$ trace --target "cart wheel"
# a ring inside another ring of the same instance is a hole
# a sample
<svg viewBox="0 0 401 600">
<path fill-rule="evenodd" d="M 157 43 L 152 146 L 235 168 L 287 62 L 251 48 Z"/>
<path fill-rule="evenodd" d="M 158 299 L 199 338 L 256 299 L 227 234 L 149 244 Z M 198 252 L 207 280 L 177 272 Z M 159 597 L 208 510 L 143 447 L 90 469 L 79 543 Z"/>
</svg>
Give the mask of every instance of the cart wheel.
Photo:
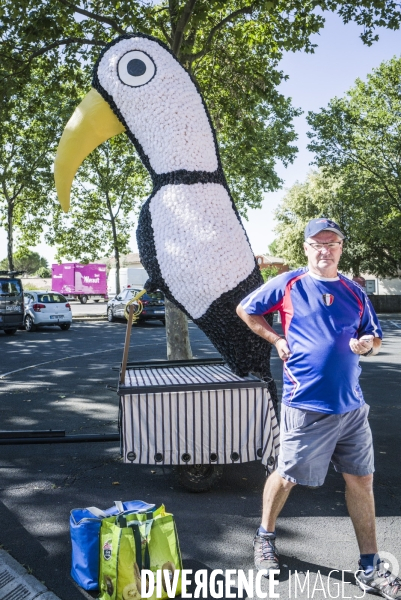
<svg viewBox="0 0 401 600">
<path fill-rule="evenodd" d="M 178 482 L 179 483 L 188 490 L 194 492 L 204 492 L 210 490 L 215 483 L 221 478 L 223 471 L 223 467 L 216 465 L 196 464 L 194 465 L 182 465 L 174 467 L 175 476 Z"/>
</svg>

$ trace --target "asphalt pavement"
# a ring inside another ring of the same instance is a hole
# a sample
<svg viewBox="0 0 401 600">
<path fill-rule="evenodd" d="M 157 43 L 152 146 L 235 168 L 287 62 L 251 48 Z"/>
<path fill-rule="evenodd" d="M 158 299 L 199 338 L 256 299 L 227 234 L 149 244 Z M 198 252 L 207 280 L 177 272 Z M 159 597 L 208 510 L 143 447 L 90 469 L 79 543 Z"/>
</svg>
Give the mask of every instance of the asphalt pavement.
<svg viewBox="0 0 401 600">
<path fill-rule="evenodd" d="M 74 300 L 70 302 L 73 319 L 79 319 L 83 317 L 87 317 L 92 318 L 99 317 L 106 318 L 107 312 L 107 301 L 101 300 L 100 299 L 98 303 L 91 299 L 90 298 L 86 304 L 82 304 L 78 301 Z"/>
<path fill-rule="evenodd" d="M 158 504 L 162 503 L 175 514 L 185 569 L 253 570 L 252 538 L 260 521 L 261 497 L 266 474 L 260 463 L 225 466 L 222 480 L 208 493 L 191 494 L 177 485 L 170 467 L 124 465 L 121 461 L 118 444 L 113 443 L 4 446 L 0 448 L 0 545 L 61 600 L 81 600 L 84 594 L 70 580 L 69 512 L 73 508 L 88 506 L 109 507 L 116 500 L 141 499 Z M 1 363 L 0 372 L 1 430 L 62 429 L 69 433 L 117 432 L 118 397 L 105 385 L 116 386 L 117 372 L 111 369 L 120 364 L 125 333 L 125 324 L 91 321 L 74 323 L 66 333 L 57 328 L 44 328 L 34 333 L 20 332 L 10 338 L 0 333 Z M 354 571 L 357 567 L 358 550 L 351 524 L 346 512 L 343 479 L 330 468 L 325 485 L 319 489 L 295 488 L 282 512 L 277 528 L 278 542 L 283 567 L 276 593 L 282 598 L 361 597 L 361 591 L 354 586 L 351 572 L 345 572 L 341 584 L 342 570 Z M 375 488 L 378 519 L 378 537 L 381 550 L 401 560 L 401 470 L 399 464 L 399 447 L 401 419 L 400 386 L 401 315 L 384 315 L 382 319 L 385 336 L 382 352 L 377 356 L 361 360 L 362 368 L 361 385 L 370 407 L 370 421 L 375 441 L 376 463 Z M 156 322 L 133 328 L 129 360 L 165 358 L 165 327 Z M 190 323 L 191 343 L 195 357 L 217 356 L 216 351 L 202 332 Z M 295 570 L 299 581 L 306 582 L 304 573 L 309 572 L 309 588 L 294 595 Z M 281 362 L 274 356 L 272 363 L 274 376 L 281 387 Z M 105 303 L 93 305 L 105 312 Z M 341 591 L 336 597 L 336 583 Z M 85 311 L 90 305 L 79 305 Z M 327 577 L 334 568 L 339 571 Z"/>
</svg>

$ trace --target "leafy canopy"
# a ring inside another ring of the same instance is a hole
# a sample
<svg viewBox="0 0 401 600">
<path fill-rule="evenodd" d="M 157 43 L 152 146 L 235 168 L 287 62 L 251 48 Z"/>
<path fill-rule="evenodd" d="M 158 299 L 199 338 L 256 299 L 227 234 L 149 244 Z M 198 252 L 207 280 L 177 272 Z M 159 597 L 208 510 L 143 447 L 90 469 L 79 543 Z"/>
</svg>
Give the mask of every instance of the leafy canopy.
<svg viewBox="0 0 401 600">
<path fill-rule="evenodd" d="M 248 206 L 260 206 L 264 191 L 277 189 L 281 182 L 274 169 L 277 159 L 288 165 L 294 158 L 296 151 L 292 119 L 298 113 L 276 88 L 285 75 L 277 67 L 283 51 L 314 50 L 309 37 L 320 30 L 324 22 L 322 11 L 338 11 L 345 23 L 353 19 L 364 27 L 363 40 L 369 44 L 376 38 L 374 31 L 376 25 L 399 28 L 401 9 L 393 0 L 364 0 L 360 1 L 308 0 L 172 0 L 156 3 L 139 0 L 83 0 L 77 4 L 66 0 L 3 0 L 0 9 L 0 80 L 17 89 L 29 76 L 30 69 L 40 60 L 43 67 L 43 74 L 56 72 L 62 64 L 66 79 L 74 82 L 76 71 L 82 67 L 89 71 L 102 46 L 119 34 L 138 31 L 154 35 L 167 43 L 180 61 L 195 77 L 205 97 L 218 133 L 224 167 L 236 202 L 243 215 Z M 48 94 L 57 89 L 56 76 L 48 84 Z"/>
<path fill-rule="evenodd" d="M 135 211 L 138 212 L 142 199 L 150 192 L 150 179 L 137 156 L 132 152 L 132 145 L 126 136 L 122 135 L 111 139 L 92 152 L 79 169 L 72 187 L 70 211 L 66 216 L 56 202 L 53 228 L 47 235 L 47 241 L 58 248 L 56 257 L 59 261 L 63 257 L 69 260 L 79 260 L 84 263 L 95 260 L 113 253 L 117 258 L 120 254 L 129 252 L 129 241 L 133 226 L 132 220 Z"/>
<path fill-rule="evenodd" d="M 277 267 L 271 266 L 266 267 L 261 269 L 261 274 L 264 282 L 266 282 L 271 279 L 278 275 L 279 270 Z"/>
<path fill-rule="evenodd" d="M 334 98 L 326 108 L 317 113 L 309 113 L 308 121 L 311 128 L 309 149 L 315 153 L 315 161 L 327 175 L 326 180 L 337 180 L 342 193 L 337 198 L 341 204 L 344 216 L 353 220 L 349 231 L 350 241 L 354 241 L 364 248 L 362 258 L 365 269 L 374 274 L 394 276 L 401 264 L 401 57 L 383 63 L 368 76 L 366 81 L 357 80 L 355 86 L 342 98 Z"/>
<path fill-rule="evenodd" d="M 2 122 L 0 130 L 0 223 L 7 231 L 9 268 L 12 268 L 14 237 L 15 232 L 19 232 L 19 243 L 23 246 L 37 244 L 49 213 L 49 194 L 54 188 L 52 169 L 51 169 L 58 137 L 61 133 L 65 121 L 77 99 L 77 88 L 80 82 L 80 74 L 78 70 L 74 82 L 58 82 L 57 93 L 48 94 L 48 86 L 53 74 L 47 75 L 38 63 L 29 73 L 29 77 L 17 91 L 13 86 L 9 88 L 4 81 L 0 84 L 0 115 Z M 65 70 L 61 64 L 58 70 L 58 79 L 63 77 Z"/>
<path fill-rule="evenodd" d="M 297 183 L 289 189 L 276 212 L 277 225 L 276 230 L 278 236 L 275 242 L 276 251 L 278 255 L 283 257 L 291 266 L 296 267 L 306 265 L 307 261 L 303 248 L 304 236 L 304 228 L 309 220 L 323 216 L 333 219 L 338 223 L 346 238 L 340 264 L 341 270 L 356 275 L 368 271 L 373 273 L 372 264 L 369 260 L 370 245 L 366 235 L 363 207 L 354 204 L 354 195 L 357 191 L 352 181 L 330 176 L 327 172 L 317 171 L 308 174 L 305 183 Z"/>
<path fill-rule="evenodd" d="M 39 253 L 30 250 L 26 248 L 21 247 L 14 253 L 14 266 L 16 271 L 22 271 L 27 274 L 32 275 L 39 273 L 37 272 L 43 273 L 44 271 L 49 272 L 47 260 L 39 255 Z M 0 261 L 0 270 L 8 270 L 8 259 L 6 258 Z"/>
</svg>

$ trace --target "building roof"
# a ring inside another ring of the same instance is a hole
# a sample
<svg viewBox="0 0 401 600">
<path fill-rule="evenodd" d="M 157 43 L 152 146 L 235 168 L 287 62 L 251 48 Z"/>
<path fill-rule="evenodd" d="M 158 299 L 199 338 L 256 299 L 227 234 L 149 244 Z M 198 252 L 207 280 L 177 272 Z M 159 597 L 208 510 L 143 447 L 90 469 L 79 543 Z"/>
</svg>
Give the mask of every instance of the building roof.
<svg viewBox="0 0 401 600">
<path fill-rule="evenodd" d="M 264 254 L 262 255 L 256 255 L 256 258 L 261 257 L 263 258 L 263 264 L 272 264 L 270 265 L 278 264 L 282 264 L 282 265 L 286 264 L 284 259 L 282 258 Z"/>
<path fill-rule="evenodd" d="M 140 256 L 139 258 L 139 253 L 130 253 L 126 255 L 120 255 L 120 267 L 128 267 L 132 265 L 141 265 Z M 94 262 L 104 263 L 110 268 L 115 267 L 115 260 L 114 256 L 110 257 L 104 258 Z"/>
</svg>

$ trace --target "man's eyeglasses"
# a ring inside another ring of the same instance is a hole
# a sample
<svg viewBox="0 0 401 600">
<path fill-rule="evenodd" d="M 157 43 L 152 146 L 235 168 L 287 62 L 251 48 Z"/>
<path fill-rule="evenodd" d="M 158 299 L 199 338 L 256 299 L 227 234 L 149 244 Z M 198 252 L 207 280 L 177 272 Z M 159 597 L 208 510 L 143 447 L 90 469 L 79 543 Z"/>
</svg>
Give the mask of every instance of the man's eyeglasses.
<svg viewBox="0 0 401 600">
<path fill-rule="evenodd" d="M 305 242 L 309 245 L 316 251 L 320 251 L 325 247 L 330 250 L 333 250 L 340 246 L 343 243 L 340 241 L 336 242 L 324 243 L 313 243 Z"/>
</svg>

